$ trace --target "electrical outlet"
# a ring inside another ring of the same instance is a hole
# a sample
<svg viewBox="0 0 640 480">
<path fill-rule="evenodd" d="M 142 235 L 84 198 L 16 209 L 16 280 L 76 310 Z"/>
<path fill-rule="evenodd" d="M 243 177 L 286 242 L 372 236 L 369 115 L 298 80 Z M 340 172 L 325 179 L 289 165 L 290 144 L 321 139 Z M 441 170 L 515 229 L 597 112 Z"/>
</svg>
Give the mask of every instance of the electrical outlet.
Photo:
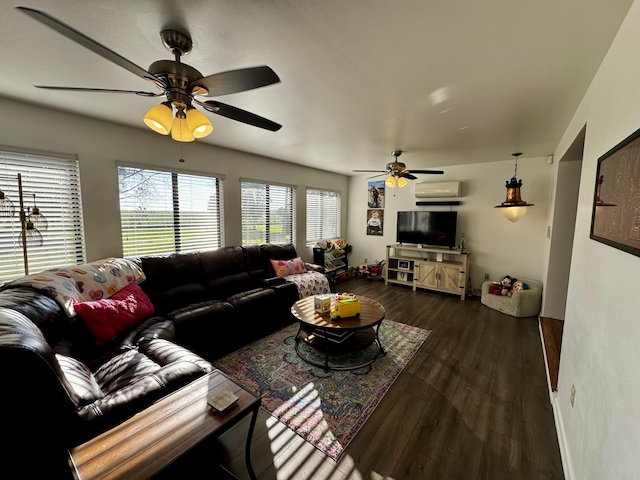
<svg viewBox="0 0 640 480">
<path fill-rule="evenodd" d="M 485 273 L 484 276 L 484 280 L 486 280 L 484 281 L 489 280 L 490 276 L 489 273 Z"/>
<path fill-rule="evenodd" d="M 576 392 L 576 388 L 574 383 L 571 388 L 570 401 L 572 408 L 574 405 L 575 398 Z"/>
<path fill-rule="evenodd" d="M 368 262 L 368 260 L 366 256 L 364 259 L 364 262 L 362 263 L 367 264 Z"/>
</svg>

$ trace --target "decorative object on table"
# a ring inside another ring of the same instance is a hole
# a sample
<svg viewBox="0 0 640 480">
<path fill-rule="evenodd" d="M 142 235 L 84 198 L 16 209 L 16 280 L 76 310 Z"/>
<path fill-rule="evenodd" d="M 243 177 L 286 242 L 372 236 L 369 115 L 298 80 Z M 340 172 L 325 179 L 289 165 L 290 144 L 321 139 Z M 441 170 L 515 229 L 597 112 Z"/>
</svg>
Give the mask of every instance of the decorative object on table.
<svg viewBox="0 0 640 480">
<path fill-rule="evenodd" d="M 384 210 L 380 209 L 367 209 L 367 235 L 371 235 L 382 236 L 383 234 Z"/>
<path fill-rule="evenodd" d="M 330 314 L 331 319 L 338 320 L 342 318 L 355 317 L 359 317 L 361 312 L 361 303 L 359 298 L 354 293 L 336 293 L 334 301 L 331 305 Z"/>
<path fill-rule="evenodd" d="M 639 257 L 640 254 L 640 129 L 632 134 L 598 159 L 591 225 L 590 238 Z"/>
<path fill-rule="evenodd" d="M 368 182 L 368 201 L 367 203 L 369 208 L 384 208 L 384 202 L 385 182 L 381 180 L 379 181 L 372 181 Z"/>
<path fill-rule="evenodd" d="M 521 199 L 521 194 L 520 189 L 523 183 L 522 180 L 517 180 L 517 165 L 518 157 L 523 153 L 519 152 L 511 154 L 515 157 L 515 168 L 513 177 L 509 180 L 506 181 L 507 194 L 506 199 L 503 203 L 494 207 L 495 208 L 500 208 L 504 217 L 512 222 L 516 222 L 526 214 L 527 207 L 534 206 Z"/>
<path fill-rule="evenodd" d="M 239 398 L 233 392 L 229 391 L 224 391 L 207 400 L 210 405 L 219 412 L 223 412 L 236 402 Z"/>
<path fill-rule="evenodd" d="M 431 333 L 430 331 L 385 319 L 380 328 L 380 336 L 388 351 L 386 356 L 358 370 L 325 372 L 322 368 L 313 367 L 300 358 L 294 350 L 294 339 L 298 326 L 291 325 L 213 362 L 215 366 L 253 394 L 262 398 L 262 408 L 328 456 L 336 460 L 340 458 L 347 446 L 373 412 L 393 383 Z M 377 348 L 373 345 L 368 349 L 350 354 L 332 356 L 332 362 L 362 363 L 362 357 L 374 354 Z M 302 344 L 300 351 L 307 355 L 322 356 L 316 349 Z"/>
<path fill-rule="evenodd" d="M 43 246 L 43 238 L 40 230 L 45 231 L 48 227 L 48 222 L 46 218 L 40 211 L 36 204 L 36 196 L 34 192 L 33 197 L 33 207 L 25 207 L 22 176 L 19 172 L 17 176 L 19 205 L 18 209 L 20 225 L 20 230 L 19 242 L 23 251 L 23 256 L 25 275 L 29 275 L 28 264 L 28 247 Z M 0 216 L 7 217 L 13 217 L 15 214 L 15 206 L 8 196 L 0 188 Z M 14 177 L 0 176 L 0 179 L 4 178 L 7 179 Z"/>
<path fill-rule="evenodd" d="M 331 301 L 334 296 L 331 294 L 324 294 L 320 295 L 314 295 L 314 308 L 317 313 L 321 314 L 328 313 L 331 309 Z"/>
</svg>

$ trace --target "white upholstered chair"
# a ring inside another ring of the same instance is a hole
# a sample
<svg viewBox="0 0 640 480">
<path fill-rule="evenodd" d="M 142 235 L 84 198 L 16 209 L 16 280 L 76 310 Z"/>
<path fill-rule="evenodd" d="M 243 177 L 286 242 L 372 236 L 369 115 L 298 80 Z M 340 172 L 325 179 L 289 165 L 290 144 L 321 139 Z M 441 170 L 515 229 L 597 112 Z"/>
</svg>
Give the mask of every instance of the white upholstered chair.
<svg viewBox="0 0 640 480">
<path fill-rule="evenodd" d="M 529 286 L 529 290 L 522 290 L 513 292 L 511 297 L 493 294 L 489 291 L 493 281 L 485 281 L 482 286 L 481 303 L 491 308 L 506 314 L 516 317 L 529 317 L 538 315 L 541 307 L 542 283 L 538 281 L 515 276 L 516 278 Z"/>
</svg>

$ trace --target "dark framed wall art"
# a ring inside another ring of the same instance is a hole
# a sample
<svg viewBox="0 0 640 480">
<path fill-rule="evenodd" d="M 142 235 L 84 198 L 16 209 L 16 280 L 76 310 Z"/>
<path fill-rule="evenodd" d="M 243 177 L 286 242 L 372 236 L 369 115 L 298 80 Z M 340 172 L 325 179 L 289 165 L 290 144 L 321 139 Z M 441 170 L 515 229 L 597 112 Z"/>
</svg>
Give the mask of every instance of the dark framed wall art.
<svg viewBox="0 0 640 480">
<path fill-rule="evenodd" d="M 590 238 L 613 247 L 640 257 L 640 130 L 638 130 L 599 158 L 598 162 L 595 187 Z"/>
</svg>

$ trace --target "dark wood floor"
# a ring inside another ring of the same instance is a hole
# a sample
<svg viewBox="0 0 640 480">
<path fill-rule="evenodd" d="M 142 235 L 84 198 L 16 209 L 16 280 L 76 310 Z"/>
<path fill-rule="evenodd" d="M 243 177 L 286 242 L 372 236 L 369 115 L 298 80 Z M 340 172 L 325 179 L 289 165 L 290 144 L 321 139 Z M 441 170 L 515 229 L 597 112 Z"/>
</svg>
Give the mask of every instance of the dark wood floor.
<svg viewBox="0 0 640 480">
<path fill-rule="evenodd" d="M 333 461 L 261 411 L 252 446 L 253 465 L 259 480 L 276 479 L 369 479 L 373 480 L 392 479 L 493 479 L 564 479 L 549 395 L 537 318 L 514 318 L 483 306 L 478 299 L 461 300 L 457 297 L 423 291 L 416 292 L 401 286 L 386 286 L 381 282 L 354 279 L 338 285 L 339 291 L 347 291 L 377 299 L 386 308 L 387 318 L 434 331 L 404 370 L 338 462 Z M 246 423 L 242 423 L 222 437 L 215 447 L 224 464 L 240 478 L 248 478 L 243 460 L 243 437 L 246 433 Z"/>
</svg>

